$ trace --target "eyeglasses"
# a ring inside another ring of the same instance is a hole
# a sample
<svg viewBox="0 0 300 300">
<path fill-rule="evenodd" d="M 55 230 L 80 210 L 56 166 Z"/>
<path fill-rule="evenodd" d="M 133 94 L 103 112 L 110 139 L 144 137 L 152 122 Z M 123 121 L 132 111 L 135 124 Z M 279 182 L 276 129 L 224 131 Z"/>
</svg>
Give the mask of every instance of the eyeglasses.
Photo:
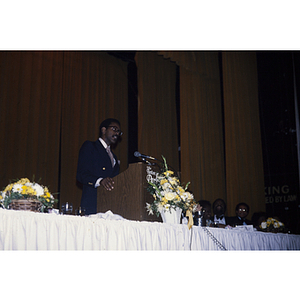
<svg viewBox="0 0 300 300">
<path fill-rule="evenodd" d="M 238 211 L 243 212 L 248 212 L 248 210 L 244 209 L 240 209 L 242 208 L 238 209 Z"/>
<path fill-rule="evenodd" d="M 124 135 L 123 134 L 123 133 L 118 127 L 114 126 L 108 126 L 106 127 L 111 127 L 114 132 L 115 132 L 120 136 Z"/>
</svg>

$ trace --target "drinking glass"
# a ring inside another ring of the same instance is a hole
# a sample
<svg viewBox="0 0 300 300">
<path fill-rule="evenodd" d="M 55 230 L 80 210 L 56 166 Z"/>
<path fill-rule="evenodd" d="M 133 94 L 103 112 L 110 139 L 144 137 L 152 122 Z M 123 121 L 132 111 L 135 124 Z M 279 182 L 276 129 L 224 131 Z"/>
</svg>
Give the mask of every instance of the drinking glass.
<svg viewBox="0 0 300 300">
<path fill-rule="evenodd" d="M 219 227 L 219 221 L 214 221 L 214 226 L 212 227 Z"/>
<path fill-rule="evenodd" d="M 85 216 L 85 209 L 81 207 L 78 207 L 75 212 L 75 214 L 81 216 Z"/>
<path fill-rule="evenodd" d="M 73 208 L 73 204 L 68 202 L 64 202 L 66 203 L 62 203 L 61 208 L 61 214 L 72 214 Z"/>
</svg>

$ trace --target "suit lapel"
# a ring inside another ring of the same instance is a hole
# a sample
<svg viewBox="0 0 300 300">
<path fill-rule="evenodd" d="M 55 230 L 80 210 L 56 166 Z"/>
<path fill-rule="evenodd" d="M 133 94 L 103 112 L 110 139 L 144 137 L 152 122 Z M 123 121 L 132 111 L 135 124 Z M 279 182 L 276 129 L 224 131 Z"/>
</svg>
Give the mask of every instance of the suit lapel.
<svg viewBox="0 0 300 300">
<path fill-rule="evenodd" d="M 109 156 L 106 150 L 102 144 L 99 139 L 95 142 L 96 148 L 99 152 L 99 155 L 101 155 L 105 161 L 111 165 L 111 161 Z M 112 152 L 115 160 L 116 160 L 116 163 L 113 169 L 117 167 L 118 163 L 116 155 Z"/>
</svg>

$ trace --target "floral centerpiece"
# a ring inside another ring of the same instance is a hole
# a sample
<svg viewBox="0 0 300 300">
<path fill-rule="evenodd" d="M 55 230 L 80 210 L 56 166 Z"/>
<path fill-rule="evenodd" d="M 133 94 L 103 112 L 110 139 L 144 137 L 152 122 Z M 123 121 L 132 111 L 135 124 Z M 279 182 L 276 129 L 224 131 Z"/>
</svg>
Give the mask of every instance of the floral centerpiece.
<svg viewBox="0 0 300 300">
<path fill-rule="evenodd" d="M 179 209 L 186 213 L 189 218 L 189 222 L 192 222 L 192 211 L 196 205 L 193 194 L 188 191 L 187 190 L 189 183 L 183 187 L 180 182 L 179 178 L 175 176 L 173 171 L 169 170 L 166 161 L 166 160 L 163 156 L 163 167 L 161 173 L 157 174 L 156 178 L 152 179 L 152 181 L 148 181 L 148 190 L 155 200 L 151 203 L 146 203 L 146 208 L 149 214 L 154 214 L 154 213 L 158 216 L 164 212 Z M 189 223 L 189 227 L 191 226 Z"/>
<path fill-rule="evenodd" d="M 269 217 L 267 220 L 262 222 L 259 227 L 262 231 L 267 232 L 285 232 L 285 227 L 283 223 L 274 218 Z"/>
<path fill-rule="evenodd" d="M 39 184 L 35 182 L 30 182 L 30 180 L 26 178 L 23 178 L 19 180 L 6 186 L 4 190 L 0 192 L 0 206 L 7 209 L 9 208 L 12 201 L 20 199 L 27 199 L 34 200 L 40 202 L 40 210 L 42 213 L 45 209 L 52 208 L 58 200 L 54 198 L 52 194 L 50 193 L 48 188 Z"/>
</svg>

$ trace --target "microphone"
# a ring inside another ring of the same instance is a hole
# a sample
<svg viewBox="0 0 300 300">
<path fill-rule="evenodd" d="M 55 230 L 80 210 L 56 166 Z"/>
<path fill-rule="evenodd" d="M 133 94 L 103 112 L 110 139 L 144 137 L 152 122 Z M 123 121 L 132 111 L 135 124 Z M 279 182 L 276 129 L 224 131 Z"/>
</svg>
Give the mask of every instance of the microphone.
<svg viewBox="0 0 300 300">
<path fill-rule="evenodd" d="M 141 152 L 135 151 L 134 154 L 135 157 L 139 157 L 147 159 L 158 160 L 156 158 L 139 153 Z"/>
<path fill-rule="evenodd" d="M 139 157 L 144 161 L 151 165 L 157 165 L 157 163 L 151 163 L 146 160 L 147 159 L 155 160 L 156 161 L 162 164 L 163 164 L 163 161 L 157 159 L 151 156 L 149 156 L 139 153 L 141 152 L 135 151 L 134 154 L 135 157 Z M 169 167 L 174 171 L 175 175 L 177 172 L 172 166 L 168 165 L 168 167 Z"/>
</svg>

